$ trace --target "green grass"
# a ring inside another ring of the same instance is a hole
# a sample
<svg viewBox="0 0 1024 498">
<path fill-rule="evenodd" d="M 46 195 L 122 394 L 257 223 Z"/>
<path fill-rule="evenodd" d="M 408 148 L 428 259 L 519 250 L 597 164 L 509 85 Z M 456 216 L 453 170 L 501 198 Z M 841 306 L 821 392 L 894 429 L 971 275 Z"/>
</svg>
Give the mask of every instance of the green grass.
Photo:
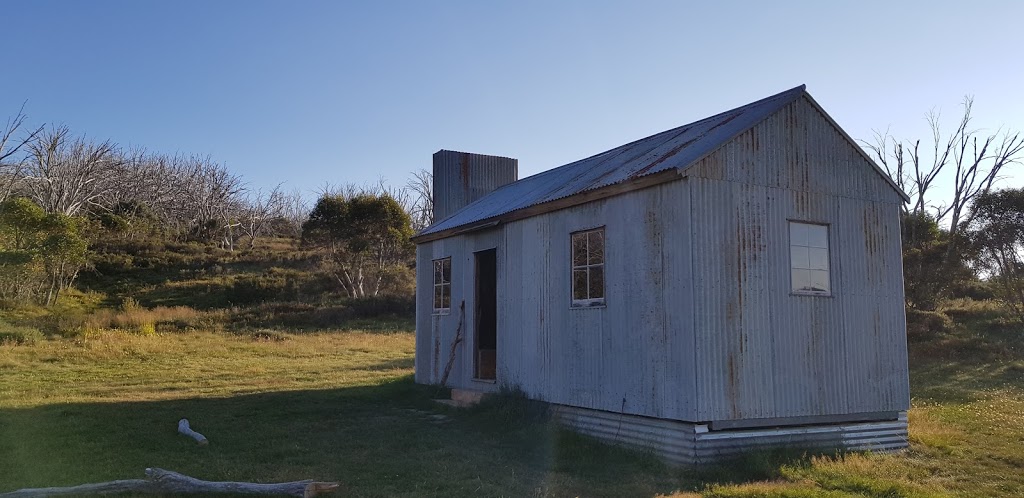
<svg viewBox="0 0 1024 498">
<path fill-rule="evenodd" d="M 1024 496 L 1024 361 L 1021 326 L 1008 321 L 994 308 L 964 303 L 947 311 L 960 325 L 911 343 L 913 408 L 910 413 L 910 450 L 898 455 L 807 456 L 790 452 L 758 453 L 727 464 L 698 471 L 667 467 L 649 455 L 603 445 L 555 427 L 535 406 L 511 395 L 469 410 L 451 410 L 429 401 L 444 392 L 412 383 L 414 340 L 410 332 L 394 332 L 398 322 L 356 331 L 288 333 L 282 329 L 142 335 L 125 332 L 106 332 L 69 339 L 48 339 L 29 345 L 4 344 L 0 351 L 0 492 L 26 487 L 65 485 L 140 477 L 145 467 L 162 467 L 205 479 L 267 482 L 306 479 L 342 481 L 341 496 L 504 496 L 849 497 Z M 176 433 L 176 422 L 185 417 L 212 442 L 205 448 Z"/>
</svg>

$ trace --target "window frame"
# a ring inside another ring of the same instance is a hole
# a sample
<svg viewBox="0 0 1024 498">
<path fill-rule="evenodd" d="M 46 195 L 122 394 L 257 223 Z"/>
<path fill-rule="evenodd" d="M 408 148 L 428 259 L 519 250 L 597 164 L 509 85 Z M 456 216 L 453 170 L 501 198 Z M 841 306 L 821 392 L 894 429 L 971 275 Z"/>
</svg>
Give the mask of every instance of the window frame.
<svg viewBox="0 0 1024 498">
<path fill-rule="evenodd" d="M 794 219 L 787 219 L 787 234 L 786 234 L 790 266 L 790 294 L 796 296 L 829 297 L 834 296 L 834 282 L 832 278 L 832 259 L 831 225 L 823 222 Z M 818 271 L 826 271 L 828 290 L 824 291 L 806 290 L 800 290 L 794 289 L 793 270 Z M 825 248 L 809 245 L 795 244 L 793 240 L 793 224 L 821 227 L 825 227 Z M 793 251 L 793 247 L 825 249 L 825 266 L 824 270 L 817 268 L 807 268 L 794 266 Z"/>
<path fill-rule="evenodd" d="M 450 257 L 441 258 L 432 260 L 431 268 L 432 274 L 432 291 L 431 295 L 432 301 L 432 315 L 448 315 L 451 311 L 451 262 L 452 258 Z M 448 280 L 444 281 L 444 267 L 447 262 L 448 270 Z M 446 288 L 448 295 L 448 307 L 444 307 L 444 297 Z M 441 281 L 438 282 L 439 269 L 437 265 L 441 265 L 440 270 Z M 440 304 L 438 301 L 438 289 L 440 289 Z M 437 307 L 439 303 L 442 307 Z"/>
<path fill-rule="evenodd" d="M 570 233 L 569 242 L 569 281 L 570 309 L 593 309 L 606 307 L 607 289 L 607 274 L 606 270 L 607 256 L 607 248 L 606 227 L 603 225 L 574 231 Z M 602 248 L 601 263 L 590 263 L 589 234 L 597 232 L 601 234 Z M 588 235 L 587 244 L 586 264 L 576 265 L 576 257 L 573 239 L 579 235 Z M 584 299 L 577 299 L 574 274 L 579 270 L 585 270 L 587 274 L 587 282 L 588 288 L 586 293 L 588 297 Z M 599 266 L 601 270 L 601 297 L 590 297 L 591 269 Z"/>
</svg>

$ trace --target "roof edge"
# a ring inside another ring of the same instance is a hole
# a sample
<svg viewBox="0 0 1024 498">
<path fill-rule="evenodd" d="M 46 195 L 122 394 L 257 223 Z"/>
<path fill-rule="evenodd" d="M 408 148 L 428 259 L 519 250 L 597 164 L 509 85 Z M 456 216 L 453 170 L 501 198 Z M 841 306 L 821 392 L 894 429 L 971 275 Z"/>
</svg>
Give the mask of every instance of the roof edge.
<svg viewBox="0 0 1024 498">
<path fill-rule="evenodd" d="M 747 107 L 754 106 L 789 93 L 795 94 L 776 109 L 748 127 L 741 130 L 724 140 L 717 146 L 687 164 L 678 166 L 670 170 L 682 175 L 689 167 L 719 150 L 738 136 L 763 122 L 787 105 L 795 101 L 802 95 L 808 95 L 805 83 L 746 104 L 735 107 L 678 127 L 652 134 L 586 157 L 534 174 L 498 188 L 495 192 L 523 180 L 600 156 L 607 153 L 654 137 L 680 128 L 693 126 L 705 121 L 711 120 Z M 510 221 L 540 214 L 572 206 L 579 203 L 566 202 L 567 206 L 555 207 L 534 212 L 534 208 L 545 206 L 557 206 L 565 201 L 613 187 L 620 187 L 631 182 L 627 182 L 611 185 L 594 190 L 585 190 L 566 197 L 531 206 L 527 206 L 510 212 L 443 230 L 422 235 L 418 234 L 410 239 L 415 243 L 428 242 L 497 225 L 492 220 Z M 442 222 L 458 214 L 459 210 L 431 225 Z M 532 214 L 523 216 L 512 216 L 516 213 L 529 210 Z M 646 187 L 623 189 L 618 194 Z M 582 202 L 604 198 L 600 196 Z M 647 177 L 637 177 L 634 181 Z M 472 204 L 462 207 L 468 209 Z M 437 152 L 442 152 L 447 149 L 443 149 Z"/>
<path fill-rule="evenodd" d="M 895 182 L 863 149 L 828 113 L 806 90 L 803 95 L 806 97 L 811 105 L 826 118 L 826 119 L 857 151 L 887 183 L 898 193 L 905 203 L 910 202 L 910 198 Z"/>
<path fill-rule="evenodd" d="M 478 221 L 423 235 L 416 235 L 411 238 L 412 243 L 420 244 L 493 227 L 498 225 L 568 208 L 622 194 L 655 186 L 684 178 L 681 169 L 673 168 L 668 170 L 636 178 L 626 181 L 591 190 L 585 190 L 573 195 L 530 206 L 487 218 Z"/>
</svg>

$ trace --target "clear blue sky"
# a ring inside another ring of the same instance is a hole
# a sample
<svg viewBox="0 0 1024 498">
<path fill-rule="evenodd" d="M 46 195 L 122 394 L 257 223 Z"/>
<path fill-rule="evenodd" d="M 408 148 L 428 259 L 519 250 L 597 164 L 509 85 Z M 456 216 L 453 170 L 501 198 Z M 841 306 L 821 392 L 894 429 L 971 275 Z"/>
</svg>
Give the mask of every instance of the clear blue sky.
<svg viewBox="0 0 1024 498">
<path fill-rule="evenodd" d="M 927 137 L 923 114 L 936 107 L 955 120 L 963 95 L 974 94 L 977 127 L 1024 129 L 1024 69 L 1019 60 L 1024 2 L 908 2 L 876 1 L 741 2 L 455 1 L 26 1 L 0 0 L 0 120 L 15 112 L 24 100 L 32 123 L 65 123 L 78 133 L 157 151 L 209 154 L 260 188 L 279 184 L 311 191 L 326 183 L 404 183 L 412 170 L 430 167 L 430 154 L 442 148 L 518 157 L 522 177 L 802 84 L 852 136 L 869 139 L 872 129 L 890 128 L 895 135 Z"/>
</svg>

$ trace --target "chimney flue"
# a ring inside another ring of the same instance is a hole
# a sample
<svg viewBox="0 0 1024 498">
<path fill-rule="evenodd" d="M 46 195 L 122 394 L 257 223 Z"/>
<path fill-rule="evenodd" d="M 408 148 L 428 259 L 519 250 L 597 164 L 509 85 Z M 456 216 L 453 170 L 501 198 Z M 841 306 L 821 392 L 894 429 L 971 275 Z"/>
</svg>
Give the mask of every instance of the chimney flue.
<svg viewBox="0 0 1024 498">
<path fill-rule="evenodd" d="M 518 159 L 446 150 L 441 150 L 433 155 L 433 222 L 439 222 L 467 205 L 500 187 L 518 180 Z"/>
</svg>

